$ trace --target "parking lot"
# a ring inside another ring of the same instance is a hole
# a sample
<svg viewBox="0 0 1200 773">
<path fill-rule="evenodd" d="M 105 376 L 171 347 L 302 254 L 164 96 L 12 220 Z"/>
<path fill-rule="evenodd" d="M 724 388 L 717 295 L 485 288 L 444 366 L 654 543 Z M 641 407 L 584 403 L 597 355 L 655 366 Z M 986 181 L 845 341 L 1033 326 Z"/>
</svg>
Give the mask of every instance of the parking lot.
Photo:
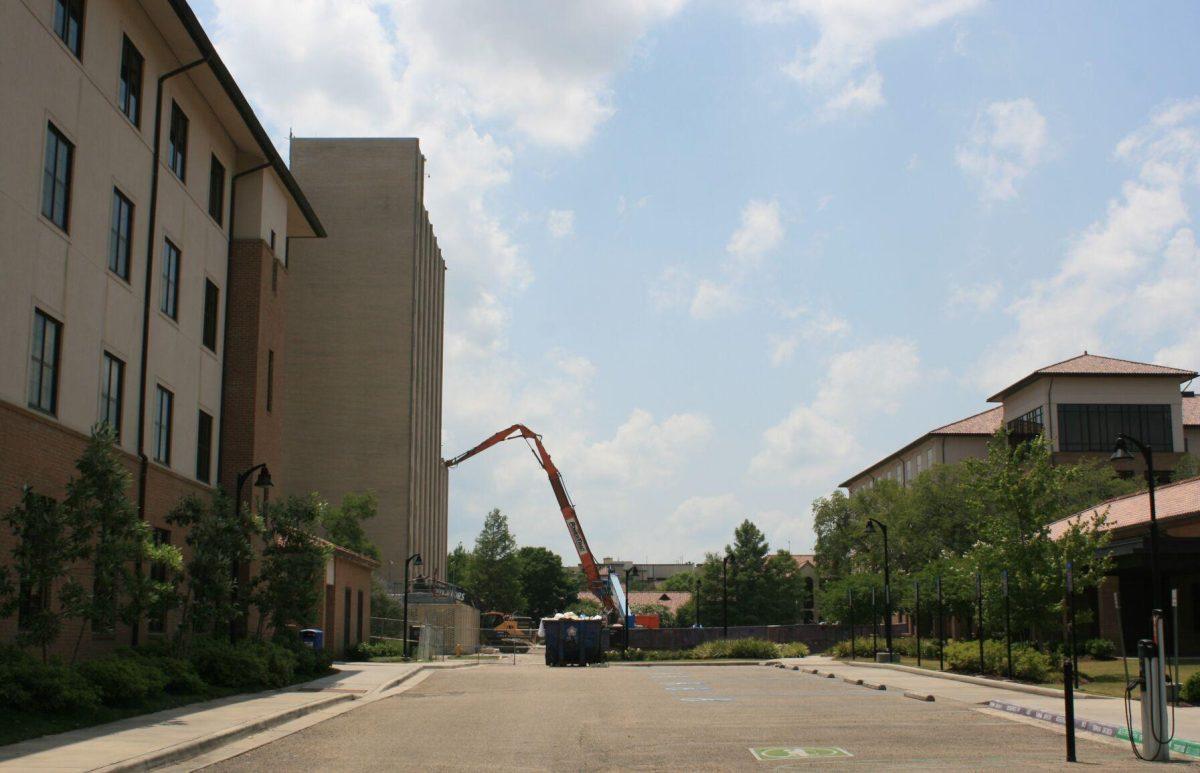
<svg viewBox="0 0 1200 773">
<path fill-rule="evenodd" d="M 947 701 L 928 703 L 812 675 L 757 666 L 621 666 L 550 669 L 523 658 L 521 665 L 491 665 L 436 674 L 406 692 L 323 723 L 221 764 L 221 770 L 259 770 L 306 767 L 325 770 L 431 769 L 556 770 L 832 768 L 836 766 L 897 769 L 1063 768 L 1063 737 L 1052 728 L 1033 726 L 981 712 L 971 705 Z M 1128 749 L 1079 737 L 1079 761 L 1100 769 L 1126 769 L 1137 764 Z"/>
</svg>

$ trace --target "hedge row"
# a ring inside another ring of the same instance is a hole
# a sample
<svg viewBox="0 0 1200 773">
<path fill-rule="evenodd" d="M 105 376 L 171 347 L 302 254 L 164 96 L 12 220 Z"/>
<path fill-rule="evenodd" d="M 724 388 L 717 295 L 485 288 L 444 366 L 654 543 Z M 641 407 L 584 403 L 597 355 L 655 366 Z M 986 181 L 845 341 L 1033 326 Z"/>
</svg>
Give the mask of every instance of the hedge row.
<svg viewBox="0 0 1200 773">
<path fill-rule="evenodd" d="M 71 666 L 56 662 L 43 663 L 24 651 L 9 645 L 0 646 L 0 706 L 10 710 L 58 713 L 94 709 L 102 705 L 113 707 L 135 707 L 164 694 L 204 697 L 214 688 L 255 690 L 284 687 L 300 677 L 315 677 L 329 672 L 331 659 L 327 654 L 304 648 L 291 648 L 264 641 L 245 641 L 234 644 L 219 640 L 197 640 L 186 658 L 174 655 L 165 647 L 148 646 L 136 649 L 122 649 L 113 654 Z"/>
<path fill-rule="evenodd" d="M 803 657 L 809 655 L 809 648 L 804 644 L 799 642 L 779 644 L 760 639 L 744 638 L 729 640 L 716 640 L 703 643 L 692 649 L 680 650 L 646 650 L 631 648 L 625 651 L 622 659 L 632 661 L 698 660 L 721 659 L 749 659 L 760 660 L 784 657 Z"/>
</svg>

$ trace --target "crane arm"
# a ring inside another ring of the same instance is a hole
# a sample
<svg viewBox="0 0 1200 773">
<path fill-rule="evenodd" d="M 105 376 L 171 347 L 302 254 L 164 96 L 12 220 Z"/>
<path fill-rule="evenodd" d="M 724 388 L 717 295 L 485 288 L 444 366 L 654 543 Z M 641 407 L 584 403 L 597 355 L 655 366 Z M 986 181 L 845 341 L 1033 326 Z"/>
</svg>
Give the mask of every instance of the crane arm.
<svg viewBox="0 0 1200 773">
<path fill-rule="evenodd" d="M 494 434 L 473 448 L 445 462 L 447 468 L 452 468 L 472 457 L 502 442 L 520 437 L 532 444 L 535 457 L 546 473 L 588 581 L 589 588 L 602 602 L 609 613 L 620 614 L 609 590 L 605 584 L 578 519 L 575 508 L 568 495 L 560 473 L 541 441 L 541 436 L 521 424 L 515 424 L 510 427 Z"/>
</svg>

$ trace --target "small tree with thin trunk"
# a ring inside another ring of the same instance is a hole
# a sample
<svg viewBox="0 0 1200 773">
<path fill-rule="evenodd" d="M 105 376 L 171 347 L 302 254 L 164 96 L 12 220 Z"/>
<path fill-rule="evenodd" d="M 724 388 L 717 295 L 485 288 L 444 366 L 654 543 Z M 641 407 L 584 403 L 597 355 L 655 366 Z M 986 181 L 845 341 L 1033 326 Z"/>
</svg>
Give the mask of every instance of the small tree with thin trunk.
<svg viewBox="0 0 1200 773">
<path fill-rule="evenodd" d="M 329 552 L 327 545 L 314 535 L 322 519 L 324 504 L 313 495 L 305 498 L 290 497 L 284 503 L 270 506 L 264 517 L 264 543 L 261 568 L 256 580 L 255 600 L 261 614 L 258 633 L 260 637 L 269 623 L 275 639 L 284 640 L 294 637 L 296 629 L 309 625 L 316 617 L 324 586 L 322 580 Z"/>
</svg>

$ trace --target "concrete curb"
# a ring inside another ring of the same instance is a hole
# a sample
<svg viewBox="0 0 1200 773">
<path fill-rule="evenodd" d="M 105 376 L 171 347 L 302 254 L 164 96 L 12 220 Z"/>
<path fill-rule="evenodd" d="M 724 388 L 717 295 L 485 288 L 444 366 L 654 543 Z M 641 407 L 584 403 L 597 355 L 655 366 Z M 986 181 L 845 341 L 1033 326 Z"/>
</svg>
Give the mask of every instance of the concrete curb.
<svg viewBox="0 0 1200 773">
<path fill-rule="evenodd" d="M 843 677 L 842 681 L 849 684 L 858 685 L 862 685 L 864 680 L 860 679 L 854 679 L 847 677 Z"/>
<path fill-rule="evenodd" d="M 878 683 L 880 684 L 866 682 L 860 680 L 860 684 L 864 687 L 874 690 L 886 690 L 887 688 L 886 684 Z"/>
<path fill-rule="evenodd" d="M 904 697 L 905 697 L 925 702 L 934 702 L 935 698 L 934 695 L 918 693 L 910 691 L 903 692 Z"/>
<path fill-rule="evenodd" d="M 126 771 L 144 771 L 190 758 L 253 734 L 263 731 L 341 702 L 354 700 L 356 696 L 349 694 L 339 694 L 316 700 L 281 713 L 242 724 L 213 734 L 133 757 L 106 767 L 95 769 L 107 773 L 122 773 Z"/>
<path fill-rule="evenodd" d="M 1042 696 L 1062 699 L 1064 693 L 1060 690 L 1015 682 L 973 676 L 943 671 L 938 671 L 896 664 L 838 661 L 840 665 L 851 667 L 877 668 L 901 671 L 918 675 L 955 681 Z M 1076 691 L 1075 696 L 1077 700 L 1103 698 Z"/>
<path fill-rule="evenodd" d="M 1060 726 L 1066 726 L 1066 715 L 1056 712 L 1029 708 L 999 700 L 992 700 L 987 703 L 987 708 L 1006 713 L 1043 721 Z M 1127 727 L 1076 717 L 1074 721 L 1076 729 L 1104 736 L 1108 738 L 1129 741 L 1131 736 Z M 1171 751 L 1194 758 L 1200 758 L 1200 742 L 1176 738 L 1169 743 Z M 1132 741 L 1139 744 L 1141 740 L 1141 732 L 1134 729 Z"/>
<path fill-rule="evenodd" d="M 377 695 L 387 691 L 407 681 L 420 673 L 427 671 L 453 670 L 470 667 L 474 667 L 477 663 L 467 662 L 442 665 L 438 664 L 423 664 L 412 670 L 391 680 L 359 697 L 364 697 Z"/>
<path fill-rule="evenodd" d="M 607 665 L 618 667 L 628 667 L 685 666 L 699 667 L 706 666 L 710 667 L 725 666 L 749 666 L 766 665 L 765 661 L 745 660 L 717 660 L 697 661 L 680 660 L 676 661 L 607 661 Z"/>
</svg>

